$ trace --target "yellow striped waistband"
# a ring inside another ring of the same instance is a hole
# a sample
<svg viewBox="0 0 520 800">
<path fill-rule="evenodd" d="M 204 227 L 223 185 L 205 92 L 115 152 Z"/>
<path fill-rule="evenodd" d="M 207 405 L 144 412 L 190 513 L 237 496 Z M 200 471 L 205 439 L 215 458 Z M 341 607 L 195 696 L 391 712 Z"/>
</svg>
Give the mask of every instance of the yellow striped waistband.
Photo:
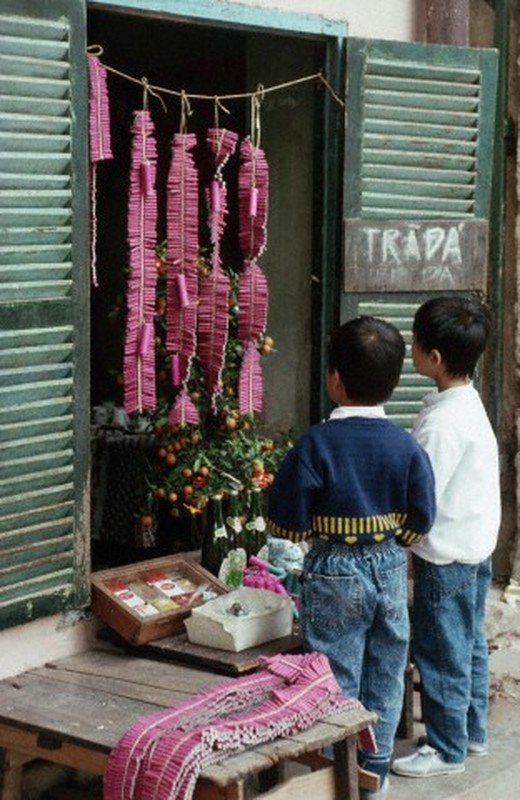
<svg viewBox="0 0 520 800">
<path fill-rule="evenodd" d="M 390 513 L 383 515 L 379 515 L 359 517 L 341 517 L 314 515 L 312 519 L 312 528 L 314 533 L 320 536 L 352 536 L 367 535 L 377 537 L 383 533 L 382 539 L 388 531 L 394 531 L 402 526 L 406 520 L 406 514 L 400 513 Z"/>
</svg>

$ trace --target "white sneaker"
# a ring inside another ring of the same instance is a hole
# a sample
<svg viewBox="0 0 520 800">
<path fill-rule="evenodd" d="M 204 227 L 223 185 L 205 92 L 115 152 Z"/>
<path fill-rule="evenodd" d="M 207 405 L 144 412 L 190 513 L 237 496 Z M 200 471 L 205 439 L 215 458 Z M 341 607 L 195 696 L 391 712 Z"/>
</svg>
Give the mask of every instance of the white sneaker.
<svg viewBox="0 0 520 800">
<path fill-rule="evenodd" d="M 469 740 L 467 746 L 467 755 L 474 757 L 482 757 L 488 755 L 488 748 L 487 743 L 483 743 Z M 417 746 L 420 747 L 427 744 L 427 738 L 425 734 L 417 738 Z"/>
<path fill-rule="evenodd" d="M 468 741 L 467 750 L 467 755 L 474 757 L 482 757 L 488 755 L 488 750 L 487 743 L 484 743 L 472 741 Z"/>
<path fill-rule="evenodd" d="M 447 762 L 439 755 L 437 751 L 428 745 L 424 745 L 417 750 L 413 755 L 397 759 L 393 763 L 391 769 L 395 774 L 408 777 L 432 777 L 447 774 L 452 774 L 465 771 L 465 767 L 464 763 L 451 763 Z"/>
</svg>

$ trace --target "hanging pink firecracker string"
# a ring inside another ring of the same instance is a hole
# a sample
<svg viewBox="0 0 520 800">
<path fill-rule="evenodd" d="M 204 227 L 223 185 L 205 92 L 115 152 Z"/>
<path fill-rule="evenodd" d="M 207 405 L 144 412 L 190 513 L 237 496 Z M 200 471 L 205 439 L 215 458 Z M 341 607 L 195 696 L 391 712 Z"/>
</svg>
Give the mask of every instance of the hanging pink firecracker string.
<svg viewBox="0 0 520 800">
<path fill-rule="evenodd" d="M 196 146 L 196 138 L 194 134 L 178 133 L 174 135 L 172 157 L 167 183 L 167 260 L 168 264 L 166 297 L 167 301 L 166 320 L 166 349 L 172 358 L 175 354 L 178 358 L 180 383 L 184 383 L 189 375 L 190 365 L 196 349 L 197 304 L 198 300 L 198 177 L 191 151 Z"/>
<path fill-rule="evenodd" d="M 264 153 L 260 148 L 253 146 L 250 140 L 246 140 L 241 147 L 241 157 L 245 160 L 239 171 L 239 238 L 244 258 L 244 269 L 239 280 L 239 304 L 238 331 L 239 339 L 244 343 L 252 339 L 256 340 L 265 328 L 267 316 L 268 291 L 265 277 L 256 260 L 266 247 L 266 234 L 268 187 L 268 168 Z"/>
<path fill-rule="evenodd" d="M 239 373 L 238 398 L 239 414 L 252 414 L 261 412 L 263 405 L 263 385 L 262 372 L 260 362 L 260 354 L 254 342 L 251 341 L 246 344 Z"/>
<path fill-rule="evenodd" d="M 236 133 L 222 129 L 214 128 L 208 130 L 206 141 L 214 159 L 215 167 L 215 174 L 205 194 L 209 210 L 208 218 L 212 248 L 211 255 L 211 273 L 202 278 L 200 284 L 198 323 L 198 354 L 205 382 L 213 409 L 216 410 L 215 399 L 221 388 L 221 374 L 224 362 L 226 344 L 228 336 L 229 296 L 230 280 L 223 270 L 220 251 L 221 240 L 225 226 L 225 217 L 227 213 L 227 189 L 221 175 L 222 168 L 234 151 L 238 137 Z"/>
<path fill-rule="evenodd" d="M 208 129 L 206 137 L 206 143 L 213 157 L 213 163 L 215 169 L 218 175 L 229 158 L 234 153 L 238 139 L 238 134 L 225 128 L 214 127 Z"/>
<path fill-rule="evenodd" d="M 130 174 L 128 217 L 129 269 L 127 289 L 127 314 L 124 356 L 124 408 L 129 413 L 156 409 L 156 388 L 154 322 L 156 295 L 156 280 L 155 253 L 157 218 L 157 203 L 155 185 L 157 154 L 152 121 L 148 110 L 135 112 L 132 130 L 132 153 Z"/>
<path fill-rule="evenodd" d="M 201 279 L 200 286 L 200 300 L 198 320 L 198 354 L 205 383 L 213 407 L 215 411 L 215 398 L 221 387 L 221 374 L 224 362 L 225 349 L 228 336 L 229 293 L 230 282 L 228 277 L 221 268 L 214 268 L 210 273 Z"/>
<path fill-rule="evenodd" d="M 183 427 L 188 424 L 198 424 L 200 420 L 198 411 L 190 397 L 186 388 L 183 388 L 176 398 L 174 403 L 169 412 L 168 419 L 168 423 L 172 426 L 179 425 Z"/>
<path fill-rule="evenodd" d="M 221 266 L 220 251 L 220 244 L 225 225 L 225 217 L 227 213 L 227 192 L 226 185 L 222 177 L 223 168 L 235 150 L 238 137 L 236 133 L 226 129 L 210 128 L 207 133 L 206 143 L 213 158 L 215 172 L 209 188 L 206 192 L 206 197 L 209 210 L 209 217 L 210 237 L 212 245 L 212 266 Z"/>
<path fill-rule="evenodd" d="M 110 125 L 107 79 L 107 71 L 97 55 L 87 54 L 89 85 L 89 143 L 90 161 L 94 163 L 100 161 L 113 158 L 111 146 Z"/>
<path fill-rule="evenodd" d="M 238 193 L 239 215 L 239 239 L 244 259 L 244 268 L 239 280 L 238 299 L 239 311 L 237 325 L 238 336 L 244 348 L 244 353 L 239 375 L 239 410 L 241 414 L 252 414 L 261 412 L 263 403 L 263 384 L 260 357 L 257 347 L 257 341 L 265 329 L 267 319 L 268 293 L 267 281 L 263 272 L 257 263 L 257 259 L 265 249 L 266 238 L 268 194 L 268 167 L 264 152 L 247 138 L 241 145 L 240 152 L 243 162 L 239 171 L 239 188 Z"/>
<path fill-rule="evenodd" d="M 264 273 L 256 262 L 245 260 L 244 265 L 244 270 L 239 279 L 238 304 L 239 304 L 238 326 L 237 330 L 239 339 L 243 342 L 256 341 L 264 331 L 266 326 L 268 305 L 268 290 L 267 281 Z"/>
<path fill-rule="evenodd" d="M 106 68 L 101 63 L 98 56 L 94 54 L 87 54 L 89 93 L 89 158 L 90 162 L 89 175 L 90 211 L 89 219 L 90 225 L 90 253 L 92 284 L 97 287 L 98 283 L 96 265 L 97 224 L 97 162 L 104 160 L 112 159 L 109 106 Z"/>
<path fill-rule="evenodd" d="M 249 138 L 241 142 L 240 153 L 242 163 L 239 170 L 238 183 L 239 227 L 239 241 L 243 256 L 248 260 L 254 260 L 262 254 L 266 246 L 267 238 L 267 207 L 269 183 L 268 167 L 264 152 L 261 148 L 254 146 Z"/>
</svg>

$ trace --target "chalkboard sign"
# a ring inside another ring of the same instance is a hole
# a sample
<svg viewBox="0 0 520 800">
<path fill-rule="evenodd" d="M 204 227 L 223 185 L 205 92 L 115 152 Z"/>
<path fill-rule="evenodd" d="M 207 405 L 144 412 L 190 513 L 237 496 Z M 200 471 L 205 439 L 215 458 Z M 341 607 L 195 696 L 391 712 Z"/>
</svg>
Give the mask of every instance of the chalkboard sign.
<svg viewBox="0 0 520 800">
<path fill-rule="evenodd" d="M 432 220 L 424 221 L 396 220 L 344 219 L 344 292 L 412 292 L 416 291 L 465 290 L 486 291 L 488 244 L 488 222 L 484 220 Z"/>
</svg>

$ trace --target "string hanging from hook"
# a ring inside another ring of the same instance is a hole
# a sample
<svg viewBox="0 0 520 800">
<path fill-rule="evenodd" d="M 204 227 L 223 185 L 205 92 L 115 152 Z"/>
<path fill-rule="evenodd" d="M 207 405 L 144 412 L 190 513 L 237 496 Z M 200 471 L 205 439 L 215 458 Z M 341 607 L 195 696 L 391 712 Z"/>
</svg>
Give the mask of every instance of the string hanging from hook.
<svg viewBox="0 0 520 800">
<path fill-rule="evenodd" d="M 259 84 L 256 92 L 252 95 L 251 102 L 251 139 L 254 149 L 260 148 L 261 138 L 261 118 L 260 109 L 265 96 L 265 91 L 263 85 Z"/>
<path fill-rule="evenodd" d="M 188 96 L 183 90 L 181 93 L 181 115 L 179 132 L 182 134 L 188 133 L 187 118 L 193 114 L 193 111 L 190 104 Z"/>
<path fill-rule="evenodd" d="M 315 81 L 320 81 L 334 99 L 339 106 L 344 107 L 345 103 L 339 96 L 321 71 L 319 72 L 271 86 L 262 88 L 264 94 L 280 91 L 308 82 Z M 178 97 L 182 97 L 183 93 L 189 100 L 202 100 L 215 101 L 215 94 L 209 95 L 192 93 L 188 93 L 184 90 L 175 90 L 159 85 L 149 85 L 157 97 L 162 94 L 172 95 Z M 249 99 L 255 95 L 257 91 L 250 92 L 227 94 L 218 95 L 218 101 L 223 101 Z M 106 70 L 124 79 L 137 84 L 141 84 L 141 80 L 123 71 L 117 69 L 107 64 L 103 64 Z M 87 47 L 87 53 L 92 48 L 98 48 L 100 56 L 103 52 L 103 48 L 99 45 L 94 44 Z"/>
</svg>

